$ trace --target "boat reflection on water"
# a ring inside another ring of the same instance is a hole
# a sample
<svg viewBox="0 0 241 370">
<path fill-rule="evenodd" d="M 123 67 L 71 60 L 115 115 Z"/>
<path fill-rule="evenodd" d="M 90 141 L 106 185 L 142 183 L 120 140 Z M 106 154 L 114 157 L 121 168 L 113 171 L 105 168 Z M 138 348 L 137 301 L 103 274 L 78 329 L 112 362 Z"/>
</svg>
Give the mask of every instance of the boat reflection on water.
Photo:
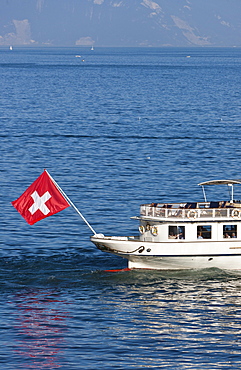
<svg viewBox="0 0 241 370">
<path fill-rule="evenodd" d="M 18 315 L 17 318 L 17 323 L 15 327 L 17 331 L 16 352 L 21 357 L 20 361 L 24 364 L 24 369 L 40 369 L 47 368 L 56 369 L 61 367 L 62 360 L 61 356 L 64 344 L 64 336 L 66 325 L 65 321 L 68 316 L 67 312 L 63 316 L 63 306 L 64 302 L 58 298 L 58 296 L 55 292 L 49 291 L 35 290 L 31 291 L 25 292 L 16 296 L 16 303 Z"/>
<path fill-rule="evenodd" d="M 133 284 L 128 290 L 128 297 L 124 300 L 122 305 L 118 305 L 118 311 L 122 310 L 120 316 L 125 317 L 124 312 L 131 310 L 137 313 L 133 316 L 131 336 L 137 336 L 142 346 L 143 361 L 147 362 L 147 350 L 151 366 L 170 366 L 169 352 L 175 351 L 176 361 L 179 361 L 179 365 L 184 364 L 188 361 L 192 361 L 190 368 L 194 368 L 195 361 L 200 364 L 203 360 L 203 356 L 212 353 L 212 358 L 217 367 L 219 362 L 228 365 L 231 355 L 241 355 L 241 350 L 237 346 L 237 339 L 241 334 L 241 298 L 239 294 L 241 287 L 241 274 L 223 271 L 218 269 L 206 269 L 198 271 L 170 271 L 150 273 L 137 271 L 127 272 L 132 276 Z M 155 358 L 157 351 L 160 358 Z M 126 288 L 123 284 L 123 293 Z M 166 363 L 164 357 L 168 358 Z"/>
</svg>

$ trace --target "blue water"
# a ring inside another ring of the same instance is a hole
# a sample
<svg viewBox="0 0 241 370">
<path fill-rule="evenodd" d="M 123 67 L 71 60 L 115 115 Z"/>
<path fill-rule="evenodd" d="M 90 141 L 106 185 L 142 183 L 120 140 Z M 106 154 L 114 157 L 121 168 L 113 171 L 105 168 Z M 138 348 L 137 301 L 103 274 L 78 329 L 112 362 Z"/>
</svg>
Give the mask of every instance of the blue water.
<svg viewBox="0 0 241 370">
<path fill-rule="evenodd" d="M 129 218 L 139 214 L 139 205 L 146 202 L 193 201 L 203 199 L 198 182 L 222 178 L 241 178 L 241 118 L 241 49 L 190 48 L 132 49 L 98 48 L 94 50 L 73 48 L 16 48 L 12 51 L 2 48 L 0 52 L 0 133 L 1 144 L 0 189 L 1 222 L 0 257 L 0 369 L 7 369 L 160 369 L 241 369 L 241 273 L 217 270 L 163 272 L 153 271 L 105 272 L 111 269 L 122 269 L 127 266 L 126 261 L 97 250 L 89 241 L 90 231 L 74 210 L 70 208 L 33 226 L 27 224 L 9 203 L 20 195 L 46 168 L 88 220 L 96 232 L 113 235 L 137 235 L 138 223 Z M 208 198 L 222 200 L 222 189 L 209 187 Z"/>
</svg>

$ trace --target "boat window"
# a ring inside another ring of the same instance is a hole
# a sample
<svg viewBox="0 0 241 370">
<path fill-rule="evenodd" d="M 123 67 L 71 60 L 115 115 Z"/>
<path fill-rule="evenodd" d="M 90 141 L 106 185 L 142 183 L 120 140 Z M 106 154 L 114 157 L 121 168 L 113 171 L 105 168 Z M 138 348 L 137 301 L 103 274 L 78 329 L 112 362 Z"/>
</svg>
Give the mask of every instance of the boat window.
<svg viewBox="0 0 241 370">
<path fill-rule="evenodd" d="M 168 238 L 171 239 L 185 239 L 185 227 L 183 226 L 169 226 L 169 234 Z"/>
<path fill-rule="evenodd" d="M 237 225 L 223 225 L 223 238 L 237 238 Z"/>
<path fill-rule="evenodd" d="M 211 227 L 210 225 L 206 225 L 204 226 L 197 226 L 197 238 L 200 239 L 211 239 Z"/>
</svg>

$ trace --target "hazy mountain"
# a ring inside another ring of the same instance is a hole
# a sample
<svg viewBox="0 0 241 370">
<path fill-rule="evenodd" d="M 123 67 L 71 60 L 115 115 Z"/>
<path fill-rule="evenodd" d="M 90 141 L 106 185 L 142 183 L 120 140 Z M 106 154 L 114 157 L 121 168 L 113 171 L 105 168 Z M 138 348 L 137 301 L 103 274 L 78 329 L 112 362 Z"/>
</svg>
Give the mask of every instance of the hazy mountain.
<svg viewBox="0 0 241 370">
<path fill-rule="evenodd" d="M 100 0 L 1 0 L 0 27 L 0 45 L 43 45 L 64 46 L 85 45 L 108 46 L 233 46 L 241 46 L 241 0 L 235 0 Z"/>
</svg>

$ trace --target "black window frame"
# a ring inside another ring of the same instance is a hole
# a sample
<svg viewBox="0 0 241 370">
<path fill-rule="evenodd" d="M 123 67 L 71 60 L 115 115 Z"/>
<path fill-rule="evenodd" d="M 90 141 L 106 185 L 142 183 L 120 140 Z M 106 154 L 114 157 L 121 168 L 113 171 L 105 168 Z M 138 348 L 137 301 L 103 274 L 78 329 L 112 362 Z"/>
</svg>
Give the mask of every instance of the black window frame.
<svg viewBox="0 0 241 370">
<path fill-rule="evenodd" d="M 226 224 L 228 225 L 223 225 L 223 238 L 237 238 L 237 225 L 233 224 Z"/>
<path fill-rule="evenodd" d="M 197 239 L 212 239 L 212 225 L 198 225 L 197 228 Z"/>
<path fill-rule="evenodd" d="M 169 225 L 168 230 L 168 239 L 185 239 L 185 226 L 173 226 Z"/>
</svg>

